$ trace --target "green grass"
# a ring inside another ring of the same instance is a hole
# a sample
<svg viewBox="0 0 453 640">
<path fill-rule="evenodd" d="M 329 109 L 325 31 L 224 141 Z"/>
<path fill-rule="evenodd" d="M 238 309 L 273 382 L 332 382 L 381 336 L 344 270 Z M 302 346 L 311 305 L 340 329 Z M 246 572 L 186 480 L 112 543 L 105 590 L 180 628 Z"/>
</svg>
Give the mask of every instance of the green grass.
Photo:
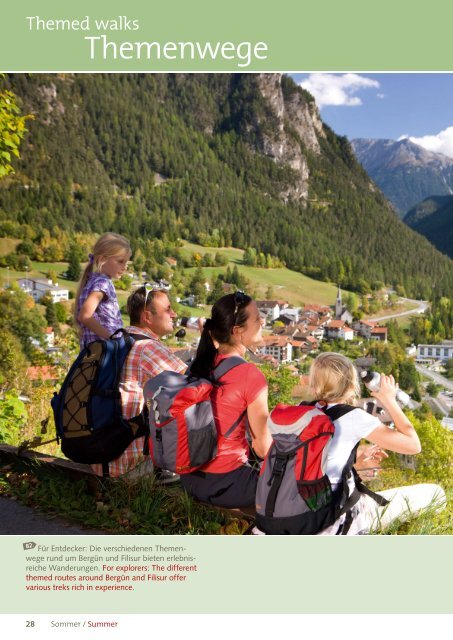
<svg viewBox="0 0 453 640">
<path fill-rule="evenodd" d="M 165 534 L 195 535 L 218 534 L 241 535 L 247 530 L 251 521 L 249 517 L 200 504 L 189 497 L 178 484 L 167 487 L 157 486 L 151 477 L 144 477 L 133 483 L 119 479 L 106 481 L 96 478 L 88 478 L 75 481 L 60 471 L 30 460 L 19 460 L 14 463 L 0 463 L 0 496 L 11 497 L 49 514 L 108 533 L 125 535 L 138 534 L 150 535 Z M 385 535 L 453 535 L 453 520 L 452 493 L 450 489 L 447 493 L 448 504 L 446 509 L 439 514 L 434 507 L 421 515 L 406 522 L 396 522 L 385 531 Z M 373 483 L 373 490 L 422 481 L 416 478 L 406 478 L 399 470 L 397 483 L 394 472 L 390 470 L 383 472 L 377 483 Z"/>
<path fill-rule="evenodd" d="M 385 530 L 384 535 L 453 535 L 453 490 L 451 481 L 440 482 L 435 478 L 425 474 L 421 474 L 411 469 L 394 467 L 392 461 L 384 461 L 383 470 L 379 478 L 374 481 L 371 488 L 375 491 L 379 491 L 396 487 L 412 485 L 420 483 L 429 483 L 440 484 L 445 491 L 447 499 L 447 504 L 445 509 L 439 512 L 435 503 L 418 516 L 412 518 L 405 522 L 395 521 Z"/>
<path fill-rule="evenodd" d="M 240 273 L 250 280 L 258 299 L 263 299 L 269 286 L 273 287 L 275 299 L 285 300 L 294 305 L 307 304 L 313 304 L 330 305 L 334 304 L 336 296 L 336 287 L 332 284 L 318 281 L 288 269 L 263 269 L 242 265 L 243 250 L 233 248 L 211 248 L 185 242 L 181 250 L 186 256 L 196 253 L 209 253 L 214 254 L 218 252 L 228 257 L 230 267 L 238 266 Z M 78 283 L 61 278 L 61 274 L 67 270 L 68 266 L 67 262 L 43 263 L 33 261 L 27 277 L 34 278 L 43 278 L 48 271 L 53 271 L 59 280 L 59 284 L 75 293 Z M 25 277 L 26 273 L 0 267 L 0 278 L 4 283 L 9 279 L 10 283 Z M 209 279 L 225 271 L 226 267 L 202 267 L 205 274 Z M 203 315 L 207 312 L 202 309 L 193 309 L 186 307 L 180 307 L 181 315 Z M 124 305 L 130 292 L 124 291 L 117 291 L 120 306 Z M 196 268 L 188 268 L 186 273 L 191 274 Z M 0 239 L 14 242 L 9 239 Z"/>
<path fill-rule="evenodd" d="M 217 252 L 227 257 L 231 265 L 242 265 L 244 250 L 231 247 L 222 248 L 206 247 L 197 244 L 191 243 L 185 241 L 181 249 L 181 253 L 185 256 L 188 257 L 195 253 L 203 254 L 208 253 L 214 256 Z"/>
<path fill-rule="evenodd" d="M 4 256 L 14 251 L 16 247 L 21 241 L 22 240 L 5 237 L 6 238 L 0 238 L 0 256 Z"/>
<path fill-rule="evenodd" d="M 331 305 L 335 303 L 337 290 L 335 285 L 312 279 L 302 274 L 286 269 L 264 269 L 242 265 L 243 250 L 231 248 L 211 248 L 185 242 L 181 252 L 186 255 L 210 253 L 213 255 L 217 252 L 227 256 L 230 262 L 226 267 L 203 267 L 203 271 L 209 279 L 225 271 L 228 266 L 233 267 L 238 266 L 240 273 L 250 280 L 252 287 L 256 289 L 258 299 L 264 298 L 268 287 L 272 285 L 274 292 L 274 299 L 285 300 L 294 305 L 309 304 Z M 191 274 L 196 268 L 191 268 L 186 271 Z"/>
<path fill-rule="evenodd" d="M 122 480 L 103 480 L 92 477 L 75 481 L 60 471 L 41 463 L 19 460 L 14 463 L 0 463 L 0 496 L 12 497 L 29 506 L 38 508 L 42 511 L 88 527 L 103 530 L 107 533 L 124 535 L 137 534 L 151 535 L 162 534 L 181 534 L 185 535 L 214 534 L 241 534 L 249 527 L 250 521 L 243 517 L 236 517 L 226 510 L 212 508 L 196 503 L 178 486 L 165 487 L 157 486 L 152 477 L 144 477 L 133 483 Z"/>
</svg>

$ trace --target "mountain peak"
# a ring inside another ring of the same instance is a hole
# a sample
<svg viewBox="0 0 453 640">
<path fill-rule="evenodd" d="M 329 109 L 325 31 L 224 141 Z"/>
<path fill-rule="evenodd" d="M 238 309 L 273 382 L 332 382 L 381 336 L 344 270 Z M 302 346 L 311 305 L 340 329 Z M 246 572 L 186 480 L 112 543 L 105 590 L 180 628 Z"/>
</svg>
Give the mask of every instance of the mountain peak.
<svg viewBox="0 0 453 640">
<path fill-rule="evenodd" d="M 433 195 L 449 195 L 453 193 L 453 159 L 443 154 L 432 152 L 413 142 L 408 138 L 403 138 L 399 140 L 381 139 L 359 139 L 352 140 L 351 144 L 358 159 L 372 178 L 384 193 L 392 202 L 402 215 L 419 202 Z"/>
</svg>

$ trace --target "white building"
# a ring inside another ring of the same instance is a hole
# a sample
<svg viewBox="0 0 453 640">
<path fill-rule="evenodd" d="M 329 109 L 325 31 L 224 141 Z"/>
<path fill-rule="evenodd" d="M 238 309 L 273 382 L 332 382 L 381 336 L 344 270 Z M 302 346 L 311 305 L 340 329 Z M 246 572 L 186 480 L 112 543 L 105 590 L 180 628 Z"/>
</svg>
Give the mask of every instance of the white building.
<svg viewBox="0 0 453 640">
<path fill-rule="evenodd" d="M 360 320 L 352 325 L 354 329 L 361 336 L 369 340 L 371 339 L 371 334 L 377 323 L 375 322 L 363 320 Z"/>
<path fill-rule="evenodd" d="M 293 323 L 293 324 L 297 324 L 299 322 L 300 316 L 300 312 L 301 308 L 300 307 L 294 308 L 287 307 L 282 311 L 281 316 L 285 316 L 290 319 Z"/>
<path fill-rule="evenodd" d="M 354 332 L 353 329 L 346 325 L 346 323 L 340 320 L 332 320 L 327 324 L 325 329 L 327 338 L 334 339 L 353 340 L 354 336 Z"/>
<path fill-rule="evenodd" d="M 53 284 L 52 280 L 48 279 L 35 279 L 28 278 L 24 279 L 20 279 L 18 283 L 22 290 L 32 296 L 36 303 L 46 294 L 50 294 L 53 303 L 59 302 L 63 300 L 69 300 L 69 293 L 68 289 L 62 288 L 57 284 Z"/>
<path fill-rule="evenodd" d="M 443 343 L 435 345 L 425 344 L 419 344 L 417 347 L 417 354 L 416 358 L 417 362 L 430 362 L 440 360 L 445 361 L 453 358 L 453 341 L 444 341 Z"/>
<path fill-rule="evenodd" d="M 279 317 L 281 313 L 281 307 L 277 301 L 256 301 L 256 304 L 261 314 L 265 314 L 267 323 L 271 323 Z"/>
<path fill-rule="evenodd" d="M 273 335 L 271 336 L 264 336 L 265 346 L 260 349 L 261 354 L 272 356 L 280 364 L 292 361 L 292 352 L 293 348 L 291 342 L 287 337 L 282 337 Z"/>
<path fill-rule="evenodd" d="M 54 331 L 52 327 L 47 327 L 45 331 L 44 338 L 45 343 L 47 348 L 53 348 L 55 344 L 55 335 Z"/>
</svg>

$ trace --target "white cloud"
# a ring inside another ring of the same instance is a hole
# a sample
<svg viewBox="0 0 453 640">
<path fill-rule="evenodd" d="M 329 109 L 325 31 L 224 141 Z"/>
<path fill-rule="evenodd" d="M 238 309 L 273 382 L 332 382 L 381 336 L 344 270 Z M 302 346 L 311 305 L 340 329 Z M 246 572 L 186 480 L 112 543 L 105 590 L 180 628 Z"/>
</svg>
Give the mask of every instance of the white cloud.
<svg viewBox="0 0 453 640">
<path fill-rule="evenodd" d="M 362 104 L 361 98 L 354 94 L 361 90 L 380 87 L 379 82 L 366 77 L 351 73 L 342 75 L 320 73 L 310 74 L 307 80 L 300 83 L 303 88 L 307 90 L 314 96 L 317 103 L 320 108 L 324 106 L 358 106 Z"/>
<path fill-rule="evenodd" d="M 447 128 L 435 135 L 430 135 L 418 137 L 409 136 L 409 140 L 418 145 L 421 146 L 430 151 L 441 153 L 452 158 L 453 158 L 453 126 Z"/>
<path fill-rule="evenodd" d="M 376 94 L 376 97 L 380 99 L 384 99 L 385 98 L 385 94 L 381 93 L 377 93 L 379 94 Z"/>
</svg>

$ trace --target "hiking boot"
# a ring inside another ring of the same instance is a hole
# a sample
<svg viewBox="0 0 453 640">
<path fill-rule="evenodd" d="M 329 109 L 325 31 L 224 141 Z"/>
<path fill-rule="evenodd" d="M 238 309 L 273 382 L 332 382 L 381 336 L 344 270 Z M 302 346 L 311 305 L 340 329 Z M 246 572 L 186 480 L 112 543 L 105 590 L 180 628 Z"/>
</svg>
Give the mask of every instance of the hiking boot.
<svg viewBox="0 0 453 640">
<path fill-rule="evenodd" d="M 156 468 L 154 473 L 156 482 L 161 485 L 165 485 L 177 482 L 180 480 L 180 476 L 177 474 L 168 470 L 160 468 Z"/>
</svg>

